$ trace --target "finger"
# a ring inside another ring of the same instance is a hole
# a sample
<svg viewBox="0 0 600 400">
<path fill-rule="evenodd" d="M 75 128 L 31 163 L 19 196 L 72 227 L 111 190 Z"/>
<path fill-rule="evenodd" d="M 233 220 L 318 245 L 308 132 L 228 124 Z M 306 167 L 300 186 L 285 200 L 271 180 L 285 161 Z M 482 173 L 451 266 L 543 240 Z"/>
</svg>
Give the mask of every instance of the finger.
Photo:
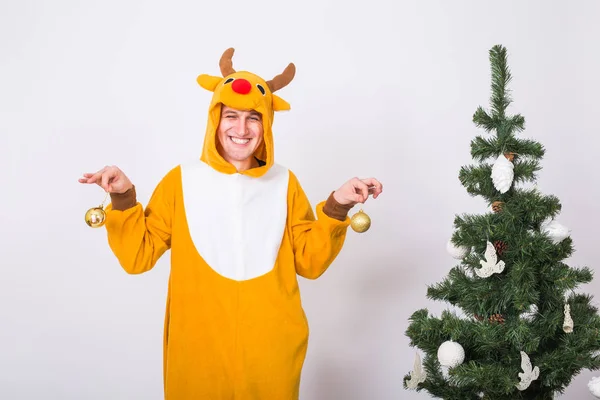
<svg viewBox="0 0 600 400">
<path fill-rule="evenodd" d="M 373 178 L 366 178 L 360 180 L 370 187 L 374 188 L 378 191 L 381 191 L 383 186 L 377 179 Z"/>
<path fill-rule="evenodd" d="M 101 178 L 102 177 L 102 173 L 98 173 L 91 176 L 92 177 L 87 178 L 87 183 L 98 183 L 98 182 Z"/>
<path fill-rule="evenodd" d="M 109 192 L 109 185 L 112 181 L 114 177 L 114 172 L 109 170 L 110 171 L 107 171 L 102 175 L 101 186 L 106 192 Z"/>
<path fill-rule="evenodd" d="M 86 173 L 82 174 L 83 177 L 78 179 L 79 182 L 82 183 L 88 183 L 89 178 L 93 176 L 93 174 L 91 173 Z"/>
<path fill-rule="evenodd" d="M 368 198 L 369 193 L 369 189 L 366 183 L 365 184 L 362 180 L 356 179 L 353 183 L 355 189 L 359 194 L 359 202 L 364 203 Z"/>
<path fill-rule="evenodd" d="M 115 176 L 108 179 L 108 182 L 106 191 L 110 193 L 111 192 L 113 191 L 113 185 L 118 182 L 119 178 L 119 174 L 115 174 Z"/>
<path fill-rule="evenodd" d="M 85 174 L 84 176 L 88 175 L 88 183 L 98 183 L 98 182 L 101 178 L 103 173 L 107 170 L 108 167 L 105 167 L 95 173 L 91 174 Z"/>
<path fill-rule="evenodd" d="M 368 178 L 361 181 L 365 182 L 365 184 L 369 185 L 370 189 L 370 191 L 373 195 L 373 198 L 377 198 L 380 193 L 381 193 L 383 189 L 383 185 L 377 179 L 373 178 Z"/>
<path fill-rule="evenodd" d="M 116 174 L 116 170 L 114 168 L 106 166 L 102 171 L 98 180 L 97 181 L 98 185 L 102 187 L 105 191 L 108 191 L 108 186 L 109 184 Z"/>
<path fill-rule="evenodd" d="M 369 187 L 362 182 L 360 181 L 354 184 L 354 192 L 358 194 L 359 202 L 363 203 L 368 200 L 367 199 L 369 196 Z"/>
</svg>

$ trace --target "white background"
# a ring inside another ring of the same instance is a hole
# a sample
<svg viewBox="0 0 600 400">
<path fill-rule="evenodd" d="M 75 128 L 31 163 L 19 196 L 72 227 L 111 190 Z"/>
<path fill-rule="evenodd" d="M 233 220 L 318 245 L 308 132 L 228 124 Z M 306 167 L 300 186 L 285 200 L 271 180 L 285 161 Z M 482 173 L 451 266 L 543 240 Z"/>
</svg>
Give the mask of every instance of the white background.
<svg viewBox="0 0 600 400">
<path fill-rule="evenodd" d="M 457 179 L 460 166 L 471 163 L 468 144 L 481 132 L 470 121 L 478 105 L 487 106 L 490 92 L 488 50 L 497 43 L 508 47 L 514 100 L 510 113 L 523 113 L 527 128 L 522 136 L 539 140 L 548 149 L 538 181 L 542 192 L 560 197 L 564 209 L 558 220 L 571 229 L 577 251 L 568 263 L 600 270 L 598 254 L 599 153 L 598 124 L 600 5 L 596 2 L 500 1 L 302 1 L 101 1 L 4 1 L 0 5 L 0 233 L 0 399 L 162 399 L 162 326 L 169 265 L 165 256 L 151 272 L 136 277 L 125 274 L 110 251 L 104 229 L 92 230 L 83 221 L 85 210 L 103 201 L 102 189 L 76 183 L 81 174 L 115 163 L 131 177 L 144 205 L 159 179 L 174 165 L 200 156 L 210 94 L 194 82 L 199 73 L 219 74 L 218 59 L 225 48 L 235 46 L 234 66 L 271 78 L 293 60 L 299 70 L 292 84 L 278 93 L 292 105 L 292 111 L 275 116 L 276 160 L 296 173 L 314 205 L 352 176 L 376 176 L 386 185 L 383 196 L 364 205 L 374 224 L 363 236 L 350 231 L 344 251 L 320 280 L 300 282 L 311 329 L 310 347 L 304 370 L 301 393 L 303 400 L 426 399 L 428 395 L 403 390 L 401 377 L 413 367 L 414 352 L 404 334 L 411 313 L 424 306 L 437 314 L 448 305 L 426 300 L 426 286 L 440 281 L 455 263 L 444 250 L 455 214 L 488 212 L 486 202 L 468 195 Z M 580 399 L 591 397 L 585 385 L 594 374 L 584 370 L 561 398 Z M 580 290 L 600 294 L 599 279 Z"/>
</svg>

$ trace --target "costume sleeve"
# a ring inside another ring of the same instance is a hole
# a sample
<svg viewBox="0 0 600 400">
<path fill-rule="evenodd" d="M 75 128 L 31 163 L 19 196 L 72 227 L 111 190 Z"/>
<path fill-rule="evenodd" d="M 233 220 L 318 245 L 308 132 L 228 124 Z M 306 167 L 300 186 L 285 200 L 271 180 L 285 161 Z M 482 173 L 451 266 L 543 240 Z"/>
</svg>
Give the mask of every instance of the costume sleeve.
<svg viewBox="0 0 600 400">
<path fill-rule="evenodd" d="M 135 198 L 135 189 L 122 195 L 111 196 L 111 203 L 107 207 L 107 217 L 106 226 L 108 241 L 111 249 L 126 272 L 130 274 L 139 274 L 151 270 L 159 259 L 171 247 L 171 239 L 172 221 L 174 212 L 175 184 L 179 169 L 172 169 L 159 183 L 153 193 L 145 209 Z"/>
<path fill-rule="evenodd" d="M 294 174 L 290 171 L 290 189 L 288 193 L 288 203 L 293 244 L 296 271 L 300 276 L 310 279 L 316 279 L 324 273 L 338 255 L 343 246 L 350 221 L 347 215 L 340 216 L 339 211 L 345 207 L 337 204 L 337 219 L 331 211 L 336 203 L 331 195 L 329 199 L 320 203 L 316 207 L 316 216 L 306 195 Z"/>
</svg>

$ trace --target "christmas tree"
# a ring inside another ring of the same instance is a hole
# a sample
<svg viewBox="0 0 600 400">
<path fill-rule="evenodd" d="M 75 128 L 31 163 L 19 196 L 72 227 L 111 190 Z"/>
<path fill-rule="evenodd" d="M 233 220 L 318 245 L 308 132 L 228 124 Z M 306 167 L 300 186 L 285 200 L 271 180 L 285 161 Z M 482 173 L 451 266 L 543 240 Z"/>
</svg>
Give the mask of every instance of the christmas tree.
<svg viewBox="0 0 600 400">
<path fill-rule="evenodd" d="M 479 106 L 473 116 L 473 122 L 483 132 L 471 142 L 472 165 L 462 167 L 459 174 L 460 181 L 470 195 L 483 197 L 489 208 L 479 215 L 456 215 L 453 231 L 446 250 L 458 261 L 441 283 L 427 287 L 427 298 L 451 304 L 455 310 L 445 309 L 439 318 L 430 315 L 426 308 L 412 313 L 406 334 L 410 339 L 410 345 L 424 352 L 423 362 L 417 351 L 413 369 L 404 379 L 404 388 L 428 392 L 434 398 L 463 400 L 474 399 L 553 399 L 555 395 L 564 391 L 574 377 L 584 369 L 595 370 L 600 368 L 600 317 L 590 295 L 575 292 L 577 287 L 592 280 L 592 272 L 588 267 L 572 268 L 564 261 L 575 252 L 569 230 L 557 221 L 562 206 L 556 196 L 542 194 L 534 184 L 545 150 L 539 142 L 518 137 L 524 131 L 525 121 L 521 114 L 507 115 L 507 109 L 512 101 L 508 86 L 511 80 L 506 49 L 498 44 L 489 51 L 491 67 L 491 102 L 489 112 Z"/>
</svg>

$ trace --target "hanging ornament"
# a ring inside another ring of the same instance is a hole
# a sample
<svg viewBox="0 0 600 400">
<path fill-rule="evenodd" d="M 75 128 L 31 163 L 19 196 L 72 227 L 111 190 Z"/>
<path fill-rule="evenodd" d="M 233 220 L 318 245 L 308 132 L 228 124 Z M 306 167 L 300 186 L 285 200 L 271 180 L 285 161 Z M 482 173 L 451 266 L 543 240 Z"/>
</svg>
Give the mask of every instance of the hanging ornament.
<svg viewBox="0 0 600 400">
<path fill-rule="evenodd" d="M 526 230 L 527 234 L 531 236 L 536 236 L 537 234 L 537 233 L 533 228 L 532 230 L 531 228 Z"/>
<path fill-rule="evenodd" d="M 501 193 L 506 193 L 512 185 L 514 176 L 514 164 L 509 160 L 512 160 L 512 157 L 508 157 L 504 154 L 500 154 L 496 160 L 496 161 L 492 167 L 492 171 L 491 176 L 494 186 Z M 511 152 L 506 154 L 512 154 Z"/>
<path fill-rule="evenodd" d="M 371 224 L 371 220 L 369 216 L 361 210 L 352 216 L 351 221 L 351 226 L 354 231 L 360 233 L 364 233 L 370 228 Z"/>
<path fill-rule="evenodd" d="M 532 381 L 538 379 L 539 375 L 539 367 L 537 366 L 533 369 L 529 356 L 525 352 L 521 351 L 521 367 L 523 372 L 518 374 L 520 381 L 516 386 L 518 390 L 523 391 L 527 389 L 530 385 Z"/>
<path fill-rule="evenodd" d="M 492 211 L 496 213 L 498 213 L 502 211 L 502 208 L 504 203 L 500 201 L 494 201 L 492 204 Z"/>
<path fill-rule="evenodd" d="M 503 315 L 501 314 L 494 314 L 490 316 L 488 320 L 492 323 L 504 324 L 505 323 L 505 319 Z"/>
<path fill-rule="evenodd" d="M 437 356 L 441 366 L 451 368 L 455 367 L 463 363 L 465 357 L 465 353 L 463 347 L 458 343 L 451 340 L 443 343 L 438 349 Z"/>
<path fill-rule="evenodd" d="M 564 309 L 564 316 L 563 331 L 566 333 L 572 333 L 573 331 L 574 323 L 570 314 L 570 306 L 569 304 L 565 304 Z"/>
<path fill-rule="evenodd" d="M 464 246 L 457 246 L 451 241 L 453 240 L 449 240 L 446 247 L 447 251 L 453 258 L 458 259 L 463 259 L 470 251 L 470 247 Z"/>
<path fill-rule="evenodd" d="M 556 244 L 560 243 L 563 240 L 570 236 L 570 230 L 566 227 L 562 225 L 554 220 L 550 218 L 541 223 L 540 230 L 541 232 L 549 236 L 553 243 Z"/>
<path fill-rule="evenodd" d="M 407 388 L 413 390 L 417 388 L 419 384 L 424 382 L 427 376 L 426 372 L 422 366 L 421 359 L 418 353 L 416 353 L 415 356 L 413 371 L 410 372 L 410 379 L 406 381 Z"/>
<path fill-rule="evenodd" d="M 504 324 L 505 320 L 504 316 L 501 314 L 495 313 L 497 314 L 492 314 L 489 318 L 488 316 L 488 321 L 491 323 L 495 323 Z M 474 314 L 474 318 L 479 321 L 483 321 L 484 317 L 478 314 Z"/>
<path fill-rule="evenodd" d="M 106 213 L 104 209 L 104 204 L 108 196 L 108 192 L 107 191 L 105 197 L 102 203 L 97 207 L 89 208 L 85 215 L 85 221 L 87 225 L 93 228 L 97 228 L 101 227 L 105 224 L 106 220 Z"/>
<path fill-rule="evenodd" d="M 533 304 L 531 305 L 530 305 L 528 309 L 520 314 L 520 319 L 531 322 L 534 318 L 537 313 L 538 313 L 538 309 L 537 305 Z"/>
<path fill-rule="evenodd" d="M 475 273 L 482 278 L 486 278 L 490 276 L 495 273 L 500 273 L 504 270 L 505 266 L 504 261 L 497 261 L 497 256 L 495 248 L 493 244 L 488 241 L 486 250 L 485 255 L 485 261 L 480 259 L 480 263 L 483 267 L 479 269 L 475 269 Z"/>
<path fill-rule="evenodd" d="M 494 244 L 494 246 L 498 255 L 501 256 L 503 255 L 504 251 L 506 251 L 507 247 L 507 245 L 505 242 L 501 241 L 495 241 Z"/>
<path fill-rule="evenodd" d="M 588 388 L 591 394 L 597 398 L 600 399 L 600 377 L 593 377 L 588 383 Z"/>
</svg>

